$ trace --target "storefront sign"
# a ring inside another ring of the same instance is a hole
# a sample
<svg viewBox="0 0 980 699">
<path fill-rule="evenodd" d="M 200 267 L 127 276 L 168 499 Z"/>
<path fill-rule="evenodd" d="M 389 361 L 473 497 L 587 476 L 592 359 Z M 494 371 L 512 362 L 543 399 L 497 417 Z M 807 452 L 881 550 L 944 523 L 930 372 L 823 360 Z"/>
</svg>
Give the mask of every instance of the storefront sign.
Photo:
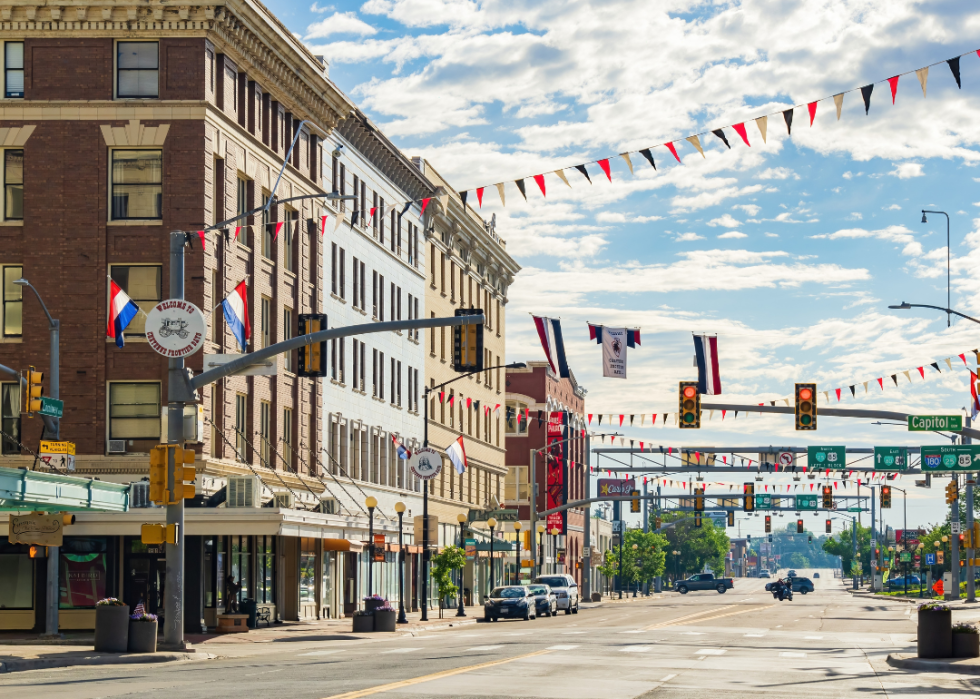
<svg viewBox="0 0 980 699">
<path fill-rule="evenodd" d="M 499 522 L 514 522 L 519 521 L 519 511 L 516 509 L 497 509 L 495 510 L 470 510 L 468 513 L 468 521 L 473 522 L 485 522 L 492 518 L 496 519 Z"/>
<path fill-rule="evenodd" d="M 598 487 L 598 496 L 605 496 L 628 495 L 636 488 L 636 483 L 635 479 L 620 479 L 600 478 L 597 483 Z"/>
<path fill-rule="evenodd" d="M 372 560 L 375 562 L 385 562 L 385 557 L 386 539 L 384 534 L 375 534 L 373 540 L 373 553 Z"/>
<path fill-rule="evenodd" d="M 477 547 L 475 539 L 465 539 L 465 552 L 467 560 L 472 560 L 476 558 L 477 554 Z"/>
<path fill-rule="evenodd" d="M 566 412 L 561 411 L 548 413 L 546 464 L 546 509 L 551 509 L 564 505 L 567 499 L 567 446 L 566 437 L 568 416 Z M 549 532 L 556 528 L 560 534 L 565 534 L 566 511 L 548 514 L 546 525 Z"/>
<path fill-rule="evenodd" d="M 59 514 L 32 513 L 24 515 L 11 515 L 9 521 L 9 534 L 8 538 L 10 543 L 33 544 L 48 546 L 63 546 L 63 516 Z"/>
<path fill-rule="evenodd" d="M 441 471 L 443 463 L 442 455 L 430 448 L 422 448 L 415 451 L 409 459 L 409 466 L 412 473 L 422 480 L 429 480 L 438 476 Z"/>
<path fill-rule="evenodd" d="M 179 358 L 193 354 L 203 347 L 206 335 L 206 322 L 202 311 L 195 305 L 186 300 L 170 299 L 157 304 L 146 314 L 145 330 L 147 342 L 156 352 L 169 358 Z"/>
</svg>

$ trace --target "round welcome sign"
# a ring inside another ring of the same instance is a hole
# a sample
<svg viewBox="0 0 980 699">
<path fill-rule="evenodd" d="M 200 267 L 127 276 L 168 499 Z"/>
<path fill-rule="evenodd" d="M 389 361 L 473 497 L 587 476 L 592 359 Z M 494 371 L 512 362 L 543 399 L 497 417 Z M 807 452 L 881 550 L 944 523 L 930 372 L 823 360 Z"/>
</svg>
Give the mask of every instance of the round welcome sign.
<svg viewBox="0 0 980 699">
<path fill-rule="evenodd" d="M 172 299 L 163 301 L 150 310 L 146 317 L 145 332 L 148 343 L 158 353 L 169 358 L 180 358 L 193 354 L 203 346 L 206 334 L 206 322 L 202 311 L 194 304 L 184 300 Z"/>
<path fill-rule="evenodd" d="M 409 466 L 412 472 L 419 478 L 423 480 L 429 480 L 438 476 L 442 468 L 442 456 L 437 451 L 427 448 L 421 448 L 414 452 L 409 461 Z"/>
</svg>

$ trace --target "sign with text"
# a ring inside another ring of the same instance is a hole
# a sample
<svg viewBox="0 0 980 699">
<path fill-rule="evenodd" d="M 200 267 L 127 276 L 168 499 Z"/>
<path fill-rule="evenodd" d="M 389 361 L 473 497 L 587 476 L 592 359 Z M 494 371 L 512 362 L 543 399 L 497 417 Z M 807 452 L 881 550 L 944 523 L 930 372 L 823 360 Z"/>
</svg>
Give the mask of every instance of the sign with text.
<svg viewBox="0 0 980 699">
<path fill-rule="evenodd" d="M 39 460 L 46 464 L 52 470 L 71 471 L 75 471 L 75 443 L 64 441 L 56 441 L 41 440 L 38 454 Z"/>
<path fill-rule="evenodd" d="M 925 564 L 931 566 L 936 564 L 936 553 L 926 553 L 925 556 Z"/>
<path fill-rule="evenodd" d="M 886 471 L 895 471 L 906 470 L 908 465 L 908 450 L 904 447 L 876 447 L 874 449 L 874 470 L 879 472 Z"/>
<path fill-rule="evenodd" d="M 32 544 L 47 546 L 61 546 L 63 542 L 63 518 L 61 514 L 32 513 L 24 515 L 10 515 L 9 522 L 9 543 Z"/>
<path fill-rule="evenodd" d="M 629 495 L 632 491 L 636 489 L 636 482 L 634 478 L 624 479 L 599 478 L 597 483 L 599 496 Z"/>
<path fill-rule="evenodd" d="M 908 415 L 908 431 L 958 431 L 962 430 L 962 415 L 950 415 L 946 416 L 930 415 Z"/>
<path fill-rule="evenodd" d="M 416 450 L 409 458 L 409 467 L 413 474 L 422 480 L 429 480 L 438 476 L 442 469 L 443 461 L 442 455 L 430 448 L 422 448 Z"/>
<path fill-rule="evenodd" d="M 924 446 L 920 448 L 921 460 L 921 468 L 923 472 L 946 471 L 957 471 L 980 470 L 980 445 L 941 445 L 937 446 Z"/>
<path fill-rule="evenodd" d="M 145 331 L 147 342 L 154 351 L 169 358 L 181 358 L 192 354 L 201 349 L 206 339 L 207 327 L 205 317 L 198 307 L 188 301 L 180 299 L 170 299 L 157 304 L 146 314 Z"/>
<path fill-rule="evenodd" d="M 769 494 L 755 494 L 755 509 L 772 509 L 773 505 L 773 496 Z"/>
<path fill-rule="evenodd" d="M 567 447 L 566 436 L 568 417 L 567 412 L 561 411 L 548 412 L 546 463 L 546 504 L 545 509 L 549 510 L 565 504 L 567 500 Z M 558 529 L 560 534 L 565 534 L 566 511 L 548 514 L 546 525 L 549 533 L 554 529 Z"/>
<path fill-rule="evenodd" d="M 818 501 L 819 499 L 817 495 L 796 495 L 796 510 L 816 510 L 818 507 Z"/>
<path fill-rule="evenodd" d="M 808 446 L 808 464 L 810 469 L 844 469 L 846 466 L 846 455 L 844 446 Z"/>
<path fill-rule="evenodd" d="M 58 418 L 62 418 L 63 414 L 64 405 L 63 401 L 45 396 L 41 396 L 41 407 L 38 413 L 42 415 Z"/>
</svg>

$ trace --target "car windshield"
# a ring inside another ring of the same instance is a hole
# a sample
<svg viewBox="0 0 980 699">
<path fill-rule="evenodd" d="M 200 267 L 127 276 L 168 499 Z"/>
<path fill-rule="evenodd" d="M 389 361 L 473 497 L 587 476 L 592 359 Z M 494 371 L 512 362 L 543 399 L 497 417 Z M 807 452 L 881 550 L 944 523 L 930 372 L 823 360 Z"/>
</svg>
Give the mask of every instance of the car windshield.
<svg viewBox="0 0 980 699">
<path fill-rule="evenodd" d="M 567 582 L 565 579 L 558 577 L 543 577 L 535 580 L 535 582 L 554 588 L 557 587 L 562 588 L 567 587 Z"/>
<path fill-rule="evenodd" d="M 524 589 L 519 587 L 502 587 L 494 589 L 490 596 L 494 598 L 521 598 L 525 596 Z"/>
<path fill-rule="evenodd" d="M 529 588 L 531 593 L 535 595 L 539 595 L 548 594 L 549 590 L 548 586 L 540 585 L 534 585 Z"/>
</svg>

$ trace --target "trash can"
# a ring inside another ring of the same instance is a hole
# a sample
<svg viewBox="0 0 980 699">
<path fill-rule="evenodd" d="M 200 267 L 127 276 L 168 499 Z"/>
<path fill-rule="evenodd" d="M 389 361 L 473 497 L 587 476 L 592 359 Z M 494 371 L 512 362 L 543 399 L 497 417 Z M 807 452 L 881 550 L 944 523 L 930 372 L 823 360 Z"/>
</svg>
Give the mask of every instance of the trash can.
<svg viewBox="0 0 980 699">
<path fill-rule="evenodd" d="M 241 613 L 248 615 L 247 624 L 248 627 L 253 629 L 257 627 L 257 602 L 253 599 L 246 598 L 241 603 Z"/>
</svg>

